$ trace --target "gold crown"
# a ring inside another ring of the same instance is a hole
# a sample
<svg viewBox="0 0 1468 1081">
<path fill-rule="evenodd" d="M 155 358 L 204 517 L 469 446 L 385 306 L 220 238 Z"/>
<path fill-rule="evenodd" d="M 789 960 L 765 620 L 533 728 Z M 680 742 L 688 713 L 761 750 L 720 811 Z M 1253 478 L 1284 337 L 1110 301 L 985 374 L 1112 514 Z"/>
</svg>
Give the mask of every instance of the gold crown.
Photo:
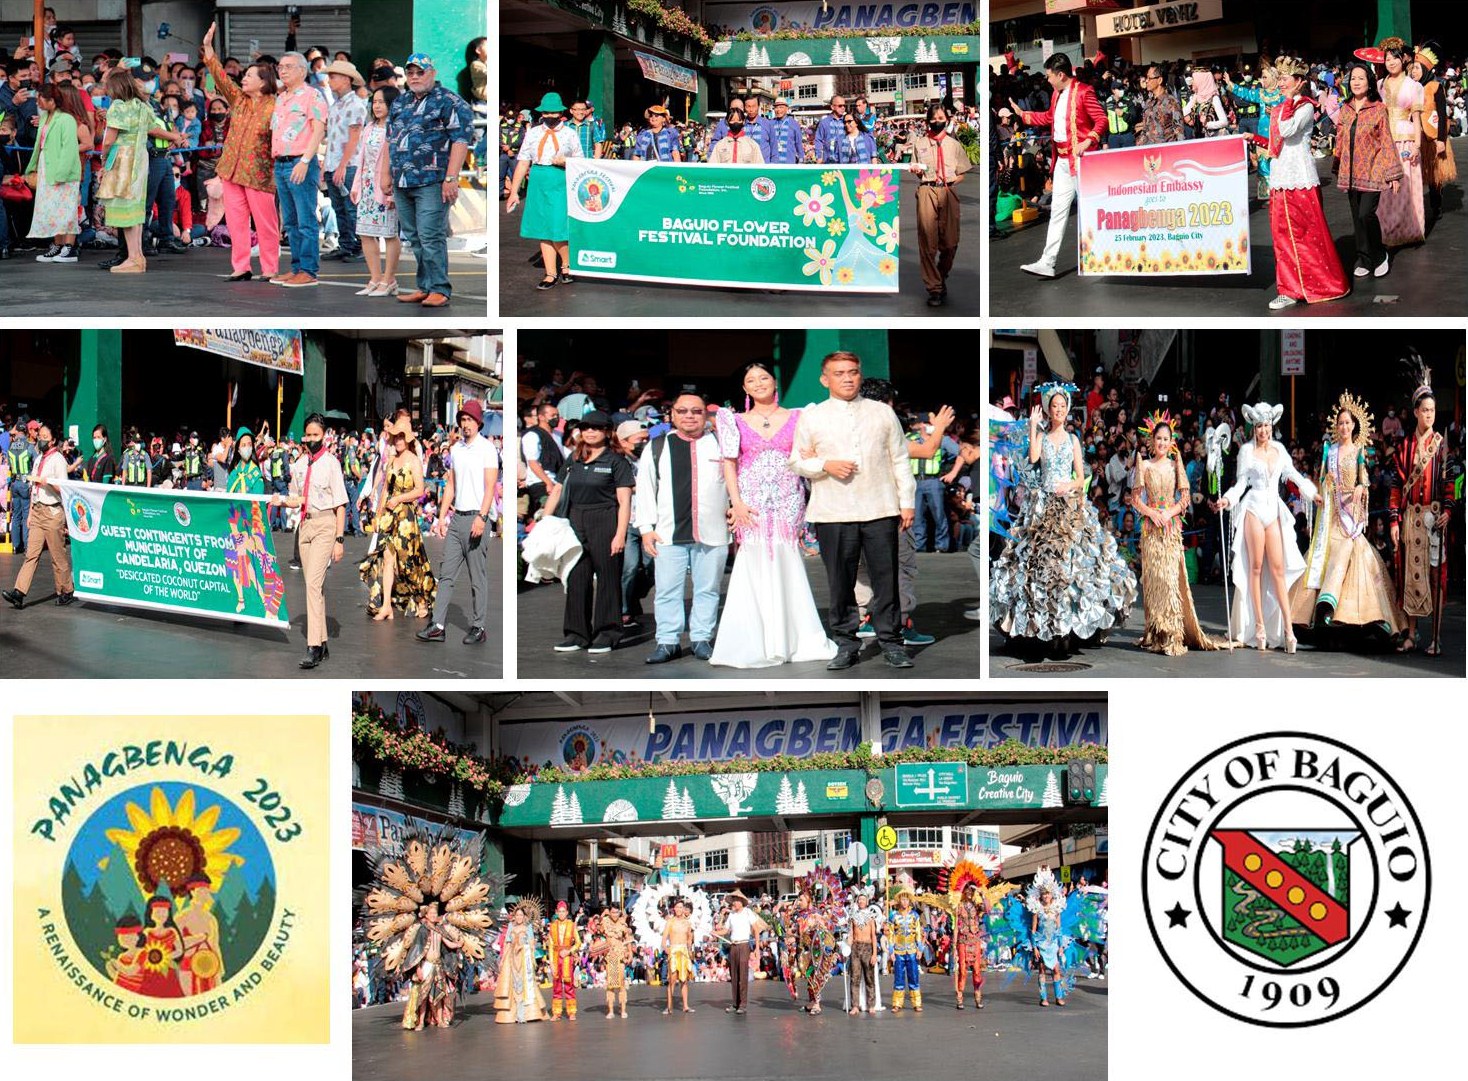
<svg viewBox="0 0 1468 1081">
<path fill-rule="evenodd" d="M 1351 392 L 1345 391 L 1341 395 L 1329 419 L 1326 435 L 1327 439 L 1334 439 L 1335 429 L 1339 418 L 1342 413 L 1350 414 L 1356 420 L 1358 429 L 1357 444 L 1363 447 L 1371 443 L 1373 438 L 1374 418 L 1367 404 L 1354 396 Z"/>
</svg>

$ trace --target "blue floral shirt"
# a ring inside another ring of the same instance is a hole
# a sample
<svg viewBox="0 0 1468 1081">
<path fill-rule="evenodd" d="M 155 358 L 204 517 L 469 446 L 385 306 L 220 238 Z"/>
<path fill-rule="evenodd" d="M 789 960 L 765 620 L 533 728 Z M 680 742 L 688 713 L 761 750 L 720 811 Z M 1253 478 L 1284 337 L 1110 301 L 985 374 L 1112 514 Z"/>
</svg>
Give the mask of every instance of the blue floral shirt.
<svg viewBox="0 0 1468 1081">
<path fill-rule="evenodd" d="M 410 91 L 402 94 L 394 101 L 387 125 L 387 134 L 391 173 L 396 186 L 406 188 L 418 187 L 441 183 L 445 180 L 451 145 L 455 143 L 470 144 L 475 140 L 472 109 L 464 100 L 439 85 L 435 86 L 420 99 Z"/>
</svg>

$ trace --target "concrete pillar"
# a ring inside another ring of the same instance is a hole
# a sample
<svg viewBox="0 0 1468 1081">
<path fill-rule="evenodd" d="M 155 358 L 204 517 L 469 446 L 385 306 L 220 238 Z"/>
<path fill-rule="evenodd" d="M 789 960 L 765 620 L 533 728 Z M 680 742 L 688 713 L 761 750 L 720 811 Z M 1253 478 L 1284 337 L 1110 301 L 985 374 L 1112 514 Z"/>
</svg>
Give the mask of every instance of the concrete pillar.
<svg viewBox="0 0 1468 1081">
<path fill-rule="evenodd" d="M 619 114 L 615 93 L 615 56 L 612 37 L 606 33 L 596 30 L 583 32 L 578 35 L 578 53 L 585 72 L 585 95 L 595 106 L 598 114 L 609 127 L 608 136 L 612 135 L 611 126 L 616 124 Z"/>
<path fill-rule="evenodd" d="M 1389 36 L 1399 36 L 1410 45 L 1414 42 L 1411 25 L 1411 0 L 1377 0 L 1377 41 Z"/>
<path fill-rule="evenodd" d="M 870 744 L 873 757 L 879 757 L 882 752 L 880 699 L 879 692 L 865 691 L 860 693 L 859 706 L 862 742 Z"/>
<path fill-rule="evenodd" d="M 303 335 L 303 362 L 302 385 L 299 399 L 287 430 L 298 439 L 302 437 L 306 418 L 314 412 L 324 412 L 326 408 L 326 361 L 323 340 L 319 332 L 305 331 Z"/>
<path fill-rule="evenodd" d="M 90 430 L 97 424 L 105 425 L 115 447 L 121 437 L 122 331 L 117 329 L 84 329 L 80 331 L 79 353 L 75 360 L 67 359 L 64 369 L 62 430 L 54 433 L 58 440 L 74 434 L 85 457 L 91 455 Z"/>
<path fill-rule="evenodd" d="M 832 352 L 843 350 L 853 352 L 862 359 L 863 376 L 888 378 L 890 374 L 888 331 L 882 330 L 825 329 L 821 330 L 780 331 L 775 334 L 774 353 L 782 383 L 781 399 L 793 409 L 823 400 L 829 396 L 820 383 L 822 357 Z"/>
<path fill-rule="evenodd" d="M 708 79 L 704 71 L 699 70 L 696 79 L 697 87 L 695 97 L 690 110 L 691 115 L 702 122 L 705 117 L 710 106 L 709 87 Z M 773 115 L 773 108 L 769 112 Z"/>
<path fill-rule="evenodd" d="M 877 814 L 867 814 L 861 816 L 858 825 L 858 834 L 857 838 L 867 849 L 869 862 L 863 870 L 862 875 L 867 881 L 875 881 L 875 876 L 872 871 L 872 865 L 870 861 L 877 852 L 876 837 L 878 826 Z"/>
</svg>

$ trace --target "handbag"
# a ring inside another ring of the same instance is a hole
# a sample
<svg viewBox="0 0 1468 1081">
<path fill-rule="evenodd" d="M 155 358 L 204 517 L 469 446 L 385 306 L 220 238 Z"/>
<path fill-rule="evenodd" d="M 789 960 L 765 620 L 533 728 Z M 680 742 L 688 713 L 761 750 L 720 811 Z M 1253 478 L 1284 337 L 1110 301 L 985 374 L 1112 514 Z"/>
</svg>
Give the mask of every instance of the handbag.
<svg viewBox="0 0 1468 1081">
<path fill-rule="evenodd" d="M 0 182 L 0 201 L 22 203 L 34 201 L 34 193 L 23 177 L 17 174 L 13 174 L 4 178 L 3 182 Z"/>
<path fill-rule="evenodd" d="M 130 188 L 136 160 L 136 151 L 133 146 L 114 143 L 108 158 L 107 164 L 97 188 L 96 197 L 100 200 L 112 200 L 126 198 Z"/>
</svg>

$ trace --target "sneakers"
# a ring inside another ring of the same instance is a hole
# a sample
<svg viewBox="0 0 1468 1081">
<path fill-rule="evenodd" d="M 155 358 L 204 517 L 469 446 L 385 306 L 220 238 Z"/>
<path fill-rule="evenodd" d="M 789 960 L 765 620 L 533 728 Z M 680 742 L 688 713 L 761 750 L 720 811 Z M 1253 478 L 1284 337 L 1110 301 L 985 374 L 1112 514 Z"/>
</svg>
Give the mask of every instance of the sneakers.
<svg viewBox="0 0 1468 1081">
<path fill-rule="evenodd" d="M 35 257 L 35 262 L 46 263 L 52 262 L 66 249 L 61 245 L 53 244 L 48 247 L 44 253 Z"/>
<path fill-rule="evenodd" d="M 645 663 L 651 665 L 665 663 L 679 658 L 682 654 L 679 644 L 659 644 L 653 653 L 647 657 Z"/>
<path fill-rule="evenodd" d="M 1280 295 L 1273 299 L 1268 306 L 1270 310 L 1282 310 L 1296 305 L 1298 301 L 1288 296 Z"/>
<path fill-rule="evenodd" d="M 889 647 L 883 650 L 884 659 L 889 667 L 900 669 L 914 667 L 913 662 L 903 647 Z"/>
<path fill-rule="evenodd" d="M 868 639 L 875 638 L 876 633 L 871 623 L 870 616 L 863 618 L 856 632 L 857 639 Z"/>
<path fill-rule="evenodd" d="M 614 647 L 611 640 L 603 636 L 598 636 L 587 650 L 588 654 L 596 655 L 605 654 L 611 652 Z"/>
<path fill-rule="evenodd" d="M 1036 262 L 1023 265 L 1019 268 L 1023 271 L 1042 278 L 1053 278 L 1057 275 L 1054 267 L 1040 262 Z"/>
<path fill-rule="evenodd" d="M 432 624 L 416 633 L 415 637 L 420 641 L 429 643 L 436 642 L 444 642 L 446 638 L 445 628 L 439 624 Z"/>
<path fill-rule="evenodd" d="M 982 617 L 981 607 L 975 607 L 970 609 L 965 609 L 963 613 L 964 618 L 970 620 L 977 622 L 981 621 Z"/>
<path fill-rule="evenodd" d="M 579 651 L 583 648 L 581 642 L 577 639 L 573 637 L 569 637 L 553 647 L 554 651 L 560 653 L 567 653 Z"/>
<path fill-rule="evenodd" d="M 920 646 L 933 644 L 936 640 L 934 636 L 924 634 L 913 629 L 910 622 L 904 627 L 902 636 L 905 644 L 910 646 L 915 645 Z"/>
</svg>

